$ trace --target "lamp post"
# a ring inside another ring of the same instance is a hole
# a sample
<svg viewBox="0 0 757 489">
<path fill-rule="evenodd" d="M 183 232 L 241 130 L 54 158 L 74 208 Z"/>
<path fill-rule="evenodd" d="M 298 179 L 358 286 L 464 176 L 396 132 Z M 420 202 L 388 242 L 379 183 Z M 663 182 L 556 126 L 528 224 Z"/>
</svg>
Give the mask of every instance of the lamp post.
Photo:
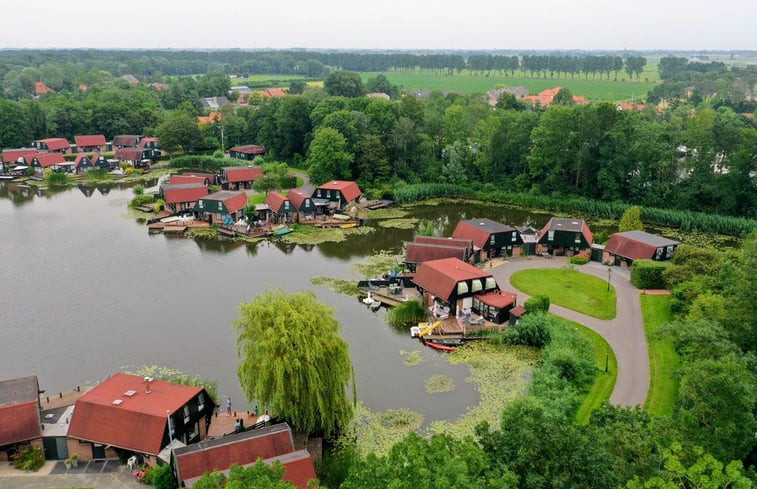
<svg viewBox="0 0 757 489">
<path fill-rule="evenodd" d="M 608 267 L 608 279 L 607 290 L 609 293 L 610 289 L 610 285 L 612 274 L 612 268 L 610 267 Z"/>
</svg>

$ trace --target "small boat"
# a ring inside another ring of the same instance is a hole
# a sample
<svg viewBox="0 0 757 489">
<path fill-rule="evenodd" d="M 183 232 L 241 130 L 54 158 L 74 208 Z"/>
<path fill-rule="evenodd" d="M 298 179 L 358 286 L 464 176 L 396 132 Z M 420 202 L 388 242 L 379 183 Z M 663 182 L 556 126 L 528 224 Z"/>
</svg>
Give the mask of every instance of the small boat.
<svg viewBox="0 0 757 489">
<path fill-rule="evenodd" d="M 276 236 L 283 236 L 292 232 L 294 231 L 286 226 L 281 228 L 274 230 L 273 235 Z"/>
<path fill-rule="evenodd" d="M 362 300 L 363 303 L 367 305 L 369 305 L 373 304 L 374 300 L 372 297 L 371 293 L 369 290 L 367 297 Z"/>
<path fill-rule="evenodd" d="M 436 342 L 427 341 L 425 344 L 430 347 L 441 351 L 456 351 L 456 347 L 435 343 Z"/>
<path fill-rule="evenodd" d="M 412 326 L 410 329 L 410 333 L 411 337 L 418 337 L 421 330 L 421 328 L 417 326 Z"/>
<path fill-rule="evenodd" d="M 357 226 L 357 224 L 356 222 L 353 222 L 349 223 L 343 224 L 339 226 L 342 229 L 346 229 L 353 228 Z"/>
<path fill-rule="evenodd" d="M 374 302 L 369 305 L 371 306 L 369 306 L 372 311 L 376 311 L 381 308 L 382 303 L 379 301 L 374 301 Z"/>
</svg>

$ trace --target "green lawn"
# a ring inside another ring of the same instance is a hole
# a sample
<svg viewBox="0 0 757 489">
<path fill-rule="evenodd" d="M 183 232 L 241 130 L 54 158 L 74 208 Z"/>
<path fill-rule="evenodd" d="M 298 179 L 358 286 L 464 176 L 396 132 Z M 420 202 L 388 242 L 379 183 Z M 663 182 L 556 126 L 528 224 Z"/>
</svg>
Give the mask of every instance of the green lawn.
<svg viewBox="0 0 757 489">
<path fill-rule="evenodd" d="M 249 203 L 254 205 L 256 204 L 260 204 L 264 203 L 266 198 L 266 194 L 261 193 L 259 194 L 253 194 L 249 196 Z"/>
<path fill-rule="evenodd" d="M 599 101 L 629 101 L 633 99 L 644 99 L 655 83 L 651 81 L 646 83 L 643 78 L 648 75 L 643 73 L 640 81 L 630 80 L 626 75 L 626 81 L 616 81 L 604 79 L 600 80 L 577 78 L 533 78 L 520 75 L 517 71 L 515 77 L 492 74 L 488 76 L 476 73 L 472 73 L 456 75 L 448 75 L 428 73 L 414 73 L 410 72 L 394 73 L 390 72 L 385 74 L 391 83 L 399 86 L 405 90 L 418 89 L 458 91 L 465 94 L 484 93 L 488 90 L 502 86 L 512 86 L 523 85 L 533 94 L 548 88 L 559 86 L 570 89 L 574 95 L 585 96 L 588 100 Z M 364 81 L 377 75 L 377 73 L 361 73 Z"/>
<path fill-rule="evenodd" d="M 669 305 L 670 295 L 645 295 L 640 296 L 641 307 L 650 360 L 650 387 L 645 405 L 645 409 L 650 413 L 661 416 L 670 416 L 672 412 L 678 389 L 678 381 L 674 374 L 679 362 L 679 357 L 670 343 L 651 338 L 663 323 L 673 320 Z"/>
<path fill-rule="evenodd" d="M 616 315 L 616 295 L 614 286 L 607 290 L 607 282 L 596 277 L 576 271 L 564 269 L 530 269 L 516 272 L 511 276 L 510 281 L 514 287 L 530 295 L 547 295 L 552 303 L 600 319 L 613 319 Z"/>
<path fill-rule="evenodd" d="M 607 342 L 598 334 L 590 329 L 578 323 L 560 318 L 567 327 L 573 327 L 579 335 L 585 338 L 590 343 L 598 370 L 596 377 L 592 386 L 576 414 L 576 419 L 579 424 L 584 424 L 588 423 L 591 412 L 597 408 L 604 402 L 609 400 L 616 381 L 617 373 L 617 360 L 614 353 Z M 604 370 L 607 365 L 607 371 Z"/>
</svg>

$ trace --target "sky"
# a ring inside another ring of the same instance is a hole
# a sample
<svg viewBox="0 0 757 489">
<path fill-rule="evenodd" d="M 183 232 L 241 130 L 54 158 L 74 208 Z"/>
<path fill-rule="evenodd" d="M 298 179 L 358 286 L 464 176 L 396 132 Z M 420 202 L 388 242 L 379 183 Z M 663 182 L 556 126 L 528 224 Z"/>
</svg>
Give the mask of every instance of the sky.
<svg viewBox="0 0 757 489">
<path fill-rule="evenodd" d="M 250 0 L 225 0 L 217 3 L 206 0 L 37 0 L 30 4 L 16 0 L 9 0 L 0 9 L 3 27 L 0 31 L 0 48 L 221 48 L 404 49 L 480 49 L 547 50 L 560 49 L 655 50 L 757 50 L 757 0 L 638 0 L 621 2 L 616 0 L 457 0 L 385 0 L 378 2 L 335 0 Z"/>
</svg>

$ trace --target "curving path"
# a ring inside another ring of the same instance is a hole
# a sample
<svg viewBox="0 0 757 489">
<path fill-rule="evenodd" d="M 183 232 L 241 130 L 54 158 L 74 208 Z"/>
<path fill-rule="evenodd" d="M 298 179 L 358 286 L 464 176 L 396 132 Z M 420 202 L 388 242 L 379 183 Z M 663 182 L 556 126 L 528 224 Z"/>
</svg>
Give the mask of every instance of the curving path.
<svg viewBox="0 0 757 489">
<path fill-rule="evenodd" d="M 612 285 L 616 288 L 617 305 L 617 316 L 611 320 L 601 320 L 552 304 L 549 311 L 554 314 L 585 325 L 603 337 L 614 351 L 618 364 L 617 378 L 610 400 L 612 404 L 623 406 L 644 405 L 649 387 L 650 371 L 648 351 L 641 313 L 638 289 L 631 285 L 627 271 L 613 266 Z M 504 263 L 490 270 L 499 284 L 508 284 L 511 290 L 517 290 L 510 283 L 510 276 L 520 270 L 535 268 L 562 268 L 569 263 L 567 259 L 561 258 L 549 259 L 535 258 L 530 260 L 526 259 L 518 259 Z M 607 280 L 607 267 L 594 262 L 576 268 L 581 272 L 596 276 L 603 280 Z M 518 289 L 519 303 L 523 303 L 529 296 Z"/>
</svg>

